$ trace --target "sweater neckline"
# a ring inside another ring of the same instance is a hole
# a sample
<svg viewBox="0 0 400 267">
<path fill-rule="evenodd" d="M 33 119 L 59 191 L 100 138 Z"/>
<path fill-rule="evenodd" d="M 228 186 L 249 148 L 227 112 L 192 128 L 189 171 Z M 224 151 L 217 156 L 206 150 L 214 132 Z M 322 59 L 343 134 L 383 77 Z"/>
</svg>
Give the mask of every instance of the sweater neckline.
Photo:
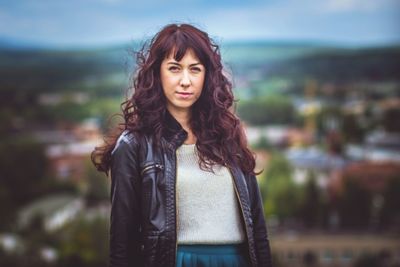
<svg viewBox="0 0 400 267">
<path fill-rule="evenodd" d="M 196 144 L 182 144 L 177 150 L 179 153 L 180 154 L 195 154 Z"/>
</svg>

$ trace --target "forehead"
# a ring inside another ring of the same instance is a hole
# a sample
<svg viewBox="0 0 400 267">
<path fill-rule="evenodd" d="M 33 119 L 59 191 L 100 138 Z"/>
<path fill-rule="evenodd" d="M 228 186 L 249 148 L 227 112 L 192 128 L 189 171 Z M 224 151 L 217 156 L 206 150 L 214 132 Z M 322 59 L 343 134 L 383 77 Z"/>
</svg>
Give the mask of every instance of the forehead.
<svg viewBox="0 0 400 267">
<path fill-rule="evenodd" d="M 180 61 L 184 58 L 188 60 L 196 61 L 200 61 L 198 56 L 196 54 L 192 48 L 187 48 L 185 52 L 179 51 L 177 51 L 174 47 L 168 54 L 167 52 L 165 59 L 171 60 Z"/>
</svg>

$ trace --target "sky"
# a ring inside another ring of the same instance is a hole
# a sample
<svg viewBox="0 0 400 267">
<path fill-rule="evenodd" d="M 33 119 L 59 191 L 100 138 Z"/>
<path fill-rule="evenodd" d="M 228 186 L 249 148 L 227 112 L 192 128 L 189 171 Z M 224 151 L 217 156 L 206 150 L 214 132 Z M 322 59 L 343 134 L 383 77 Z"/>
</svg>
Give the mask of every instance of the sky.
<svg viewBox="0 0 400 267">
<path fill-rule="evenodd" d="M 400 43 L 400 0 L 232 0 L 147 0 L 143 1 L 121 0 L 70 0 L 66 1 L 54 0 L 0 0 L 0 40 L 8 40 L 57 46 L 74 46 L 113 45 L 138 40 L 146 40 L 168 23 L 191 23 L 208 32 L 211 37 L 222 42 L 227 41 L 262 40 L 300 41 L 311 41 L 330 42 L 354 45 L 380 45 Z"/>
</svg>

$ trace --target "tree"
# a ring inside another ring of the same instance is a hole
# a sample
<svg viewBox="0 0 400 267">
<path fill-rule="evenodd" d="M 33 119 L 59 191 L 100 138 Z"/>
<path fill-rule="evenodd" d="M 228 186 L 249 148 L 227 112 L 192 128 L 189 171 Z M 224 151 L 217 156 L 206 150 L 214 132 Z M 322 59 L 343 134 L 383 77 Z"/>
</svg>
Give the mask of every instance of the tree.
<svg viewBox="0 0 400 267">
<path fill-rule="evenodd" d="M 95 267 L 107 266 L 108 256 L 108 218 L 104 218 L 101 216 L 97 216 L 91 219 L 85 218 L 82 216 L 68 225 L 59 233 L 60 241 L 59 249 L 60 257 L 60 266 L 76 266 Z"/>
<path fill-rule="evenodd" d="M 389 132 L 395 132 L 399 133 L 400 131 L 400 108 L 398 107 L 392 107 L 394 108 L 389 108 L 385 110 L 383 115 L 382 122 L 384 129 Z"/>
<path fill-rule="evenodd" d="M 102 201 L 108 201 L 109 199 L 110 189 L 108 177 L 107 177 L 102 173 L 98 172 L 93 165 L 91 161 L 86 161 L 86 181 L 87 185 L 85 195 L 87 205 L 92 206 Z"/>
<path fill-rule="evenodd" d="M 387 229 L 393 226 L 398 233 L 400 230 L 400 175 L 392 177 L 389 182 L 383 195 L 384 199 L 384 204 L 382 208 L 381 217 L 380 221 L 382 229 Z"/>
<path fill-rule="evenodd" d="M 278 217 L 283 222 L 287 219 L 291 219 L 295 218 L 298 212 L 302 193 L 299 186 L 294 183 L 292 179 L 292 169 L 289 163 L 282 154 L 274 153 L 269 163 L 265 174 L 261 179 L 260 186 L 264 201 L 265 212 L 267 217 L 274 215 Z"/>
<path fill-rule="evenodd" d="M 254 125 L 277 124 L 290 124 L 294 122 L 295 118 L 295 111 L 293 106 L 289 98 L 284 97 L 280 96 L 270 96 L 263 98 L 259 98 L 238 103 L 238 113 L 241 118 L 250 124 Z"/>
<path fill-rule="evenodd" d="M 48 163 L 45 154 L 44 147 L 31 139 L 20 137 L 22 138 L 4 139 L 0 145 L 0 175 L 1 179 L 0 194 L 0 215 L 1 219 L 0 227 L 6 227 L 7 224 L 13 221 L 13 218 L 17 209 L 31 200 L 37 197 L 48 190 L 49 186 L 49 179 L 46 174 Z"/>
<path fill-rule="evenodd" d="M 344 189 L 338 200 L 338 210 L 340 221 L 341 227 L 349 229 L 357 229 L 359 230 L 368 226 L 370 219 L 371 204 L 372 198 L 370 193 L 366 190 L 361 187 L 355 180 L 350 177 L 345 177 L 345 182 Z"/>
<path fill-rule="evenodd" d="M 316 183 L 316 179 L 314 171 L 309 171 L 308 176 L 307 182 L 304 189 L 304 199 L 302 202 L 302 206 L 300 212 L 300 216 L 305 226 L 310 228 L 316 226 L 320 223 L 321 207 L 322 206 L 320 193 Z"/>
</svg>

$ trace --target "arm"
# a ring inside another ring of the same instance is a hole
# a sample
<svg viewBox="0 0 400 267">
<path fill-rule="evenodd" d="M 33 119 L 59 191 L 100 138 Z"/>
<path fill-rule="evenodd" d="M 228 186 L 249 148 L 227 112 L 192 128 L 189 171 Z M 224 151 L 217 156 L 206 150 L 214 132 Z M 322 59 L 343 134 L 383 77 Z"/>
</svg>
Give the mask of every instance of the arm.
<svg viewBox="0 0 400 267">
<path fill-rule="evenodd" d="M 254 236 L 256 252 L 257 257 L 259 266 L 268 267 L 272 266 L 270 246 L 269 242 L 264 214 L 263 205 L 261 196 L 256 177 L 252 174 L 249 178 L 249 190 L 251 202 L 251 207 L 252 215 L 254 230 Z"/>
<path fill-rule="evenodd" d="M 142 258 L 140 248 L 140 186 L 139 175 L 137 165 L 137 157 L 135 140 L 130 140 L 122 134 L 112 154 L 111 165 L 111 206 L 110 229 L 110 258 L 109 267 L 124 267 L 133 266 L 133 261 L 136 266 L 142 266 Z"/>
</svg>

